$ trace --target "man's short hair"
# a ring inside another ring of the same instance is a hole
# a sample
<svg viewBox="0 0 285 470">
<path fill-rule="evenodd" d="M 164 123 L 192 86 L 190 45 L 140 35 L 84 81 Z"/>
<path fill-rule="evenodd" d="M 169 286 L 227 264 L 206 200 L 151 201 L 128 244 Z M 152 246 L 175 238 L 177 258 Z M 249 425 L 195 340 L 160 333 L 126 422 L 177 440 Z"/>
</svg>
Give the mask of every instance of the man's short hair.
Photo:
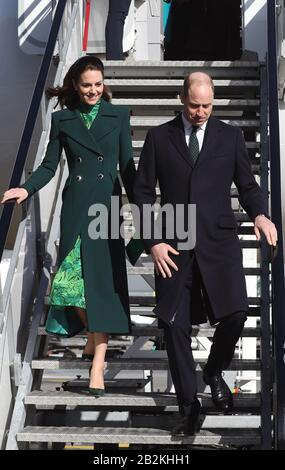
<svg viewBox="0 0 285 470">
<path fill-rule="evenodd" d="M 191 78 L 191 76 L 195 73 L 191 72 L 184 78 L 183 87 L 183 95 L 186 97 L 188 94 L 189 90 L 193 84 L 203 85 L 207 85 L 211 86 L 214 95 L 215 88 L 214 90 L 214 84 L 213 80 L 210 75 L 206 74 L 207 73 L 202 72 L 205 77 L 204 79 L 202 78 Z"/>
</svg>

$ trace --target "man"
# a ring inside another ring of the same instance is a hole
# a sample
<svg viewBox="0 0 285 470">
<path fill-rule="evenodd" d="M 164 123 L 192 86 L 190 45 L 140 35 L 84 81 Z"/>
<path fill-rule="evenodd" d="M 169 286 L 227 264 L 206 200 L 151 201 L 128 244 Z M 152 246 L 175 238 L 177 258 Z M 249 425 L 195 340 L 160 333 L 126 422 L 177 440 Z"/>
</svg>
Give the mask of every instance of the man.
<svg viewBox="0 0 285 470">
<path fill-rule="evenodd" d="M 129 8 L 130 8 L 131 0 L 109 0 L 109 4 L 108 15 L 105 29 L 106 51 L 106 60 L 124 60 L 123 49 L 123 36 L 125 20 L 128 14 Z"/>
<path fill-rule="evenodd" d="M 243 273 L 242 258 L 235 218 L 231 208 L 230 189 L 234 181 L 239 193 L 239 201 L 253 222 L 257 239 L 264 233 L 269 244 L 275 246 L 277 242 L 277 233 L 274 225 L 266 216 L 266 208 L 262 192 L 253 176 L 241 129 L 226 124 L 211 116 L 213 106 L 214 88 L 211 76 L 196 71 L 185 78 L 181 99 L 184 106 L 183 112 L 173 120 L 148 131 L 142 152 L 134 189 L 134 199 L 142 215 L 145 205 L 154 203 L 156 199 L 155 187 L 158 180 L 161 193 L 161 206 L 172 204 L 175 216 L 178 203 L 185 208 L 190 204 L 196 204 L 196 243 L 194 249 L 179 250 L 178 238 L 167 237 L 168 222 L 162 223 L 162 236 L 152 236 L 144 241 L 147 250 L 151 253 L 155 267 L 156 294 L 157 304 L 154 310 L 159 318 L 159 326 L 163 327 L 170 369 L 177 396 L 182 422 L 171 431 L 177 435 L 194 434 L 199 421 L 200 404 L 197 398 L 195 368 L 191 348 L 191 325 L 209 320 L 213 324 L 217 324 L 209 357 L 203 372 L 204 382 L 210 385 L 213 402 L 219 410 L 230 411 L 233 405 L 231 392 L 222 377 L 222 371 L 229 366 L 235 350 L 235 345 L 242 331 L 248 308 L 245 278 Z M 143 228 L 149 225 L 153 228 L 154 222 L 142 216 L 141 220 Z"/>
</svg>

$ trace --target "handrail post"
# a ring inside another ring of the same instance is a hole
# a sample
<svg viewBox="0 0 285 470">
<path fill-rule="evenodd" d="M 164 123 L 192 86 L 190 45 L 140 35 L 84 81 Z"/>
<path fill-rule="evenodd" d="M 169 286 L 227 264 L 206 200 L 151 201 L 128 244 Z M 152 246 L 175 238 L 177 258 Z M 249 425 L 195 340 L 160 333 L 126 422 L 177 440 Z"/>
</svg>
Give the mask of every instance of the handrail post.
<svg viewBox="0 0 285 470">
<path fill-rule="evenodd" d="M 272 372 L 271 349 L 270 305 L 270 292 L 269 263 L 267 257 L 268 250 L 267 241 L 263 238 L 261 242 L 261 274 L 260 283 L 261 293 L 260 318 L 262 334 L 260 339 L 261 351 L 261 388 L 260 392 L 261 396 L 261 448 L 269 450 L 272 449 L 272 422 L 271 418 L 272 410 Z M 261 103 L 260 114 L 261 125 L 260 130 L 260 151 L 261 157 L 260 176 L 261 188 L 267 202 L 266 209 L 268 213 L 268 132 L 267 128 L 268 124 L 267 81 L 266 67 L 262 64 L 260 70 L 260 80 L 261 84 L 260 93 L 260 99 Z"/>
<path fill-rule="evenodd" d="M 63 14 L 66 6 L 67 0 L 58 0 L 57 8 L 56 9 L 52 26 L 41 65 L 38 77 L 32 98 L 20 143 L 15 162 L 9 186 L 9 188 L 19 186 L 25 163 L 38 112 L 46 79 L 54 49 L 56 40 L 62 19 Z M 14 204 L 5 204 L 0 220 L 1 231 L 0 229 L 0 261 L 2 258 L 2 254 L 4 249 L 6 238 L 11 222 Z"/>
<path fill-rule="evenodd" d="M 90 14 L 90 0 L 86 0 L 85 3 L 85 21 L 83 39 L 83 51 L 85 52 L 87 51 L 88 39 L 89 30 Z"/>
<path fill-rule="evenodd" d="M 284 357 L 285 337 L 285 296 L 283 242 L 282 227 L 281 193 L 280 146 L 279 123 L 278 83 L 277 44 L 276 11 L 277 5 L 276 0 L 267 1 L 268 27 L 268 86 L 269 108 L 269 139 L 270 161 L 271 195 L 271 215 L 278 232 L 278 254 L 272 266 L 272 312 L 273 334 L 273 354 L 275 365 L 275 385 L 273 398 L 274 402 L 275 436 L 275 448 L 279 450 L 285 449 L 285 361 Z"/>
</svg>

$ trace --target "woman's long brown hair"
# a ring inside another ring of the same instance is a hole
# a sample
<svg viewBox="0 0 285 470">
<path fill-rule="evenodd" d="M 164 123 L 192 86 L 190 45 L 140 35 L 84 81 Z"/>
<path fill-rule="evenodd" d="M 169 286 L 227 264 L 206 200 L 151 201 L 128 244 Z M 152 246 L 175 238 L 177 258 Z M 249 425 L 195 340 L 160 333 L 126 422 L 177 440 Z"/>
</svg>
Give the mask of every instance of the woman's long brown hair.
<svg viewBox="0 0 285 470">
<path fill-rule="evenodd" d="M 104 80 L 104 66 L 101 60 L 94 56 L 85 56 L 78 59 L 69 69 L 67 73 L 64 78 L 62 86 L 53 87 L 49 87 L 46 91 L 46 95 L 48 99 L 55 97 L 59 98 L 56 105 L 60 104 L 62 108 L 65 106 L 69 109 L 76 109 L 80 103 L 80 99 L 78 94 L 74 87 L 74 83 L 78 83 L 80 78 L 81 74 L 88 70 L 97 70 L 101 72 Z M 102 98 L 109 102 L 111 99 L 111 93 L 108 87 L 105 84 L 104 87 Z"/>
</svg>

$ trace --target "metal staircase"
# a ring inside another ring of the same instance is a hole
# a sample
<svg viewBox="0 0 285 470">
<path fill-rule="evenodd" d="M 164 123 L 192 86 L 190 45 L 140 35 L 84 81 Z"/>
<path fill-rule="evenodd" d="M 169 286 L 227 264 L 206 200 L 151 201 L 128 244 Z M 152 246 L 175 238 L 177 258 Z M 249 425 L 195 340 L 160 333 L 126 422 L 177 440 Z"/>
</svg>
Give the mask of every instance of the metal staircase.
<svg viewBox="0 0 285 470">
<path fill-rule="evenodd" d="M 83 334 L 65 340 L 46 335 L 44 327 L 51 279 L 56 270 L 57 242 L 59 234 L 60 196 L 67 174 L 64 154 L 55 178 L 24 206 L 4 289 L 0 289 L 0 388 L 3 405 L 0 416 L 0 440 L 6 449 L 66 449 L 86 446 L 96 449 L 131 447 L 135 449 L 220 448 L 225 449 L 284 448 L 284 317 L 284 274 L 282 242 L 271 272 L 270 254 L 264 241 L 256 242 L 252 224 L 239 205 L 235 186 L 231 188 L 232 203 L 238 227 L 250 304 L 248 319 L 225 379 L 234 392 L 234 413 L 226 415 L 216 412 L 210 394 L 202 379 L 202 368 L 206 361 L 215 328 L 207 324 L 193 328 L 193 346 L 197 372 L 199 398 L 202 404 L 202 431 L 194 437 L 174 438 L 168 430 L 179 420 L 177 403 L 169 373 L 162 331 L 157 328 L 156 319 L 152 311 L 155 299 L 153 269 L 150 257 L 143 254 L 135 267 L 128 266 L 131 313 L 133 326 L 131 336 L 111 336 L 107 356 L 105 377 L 106 395 L 96 399 L 88 394 L 88 374 L 90 363 L 81 360 L 85 339 Z M 271 74 L 267 83 L 266 65 L 255 62 L 105 62 L 106 82 L 113 92 L 113 103 L 130 106 L 134 157 L 137 165 L 147 129 L 171 119 L 182 108 L 178 97 L 185 74 L 192 70 L 204 70 L 213 76 L 215 87 L 214 114 L 223 121 L 242 127 L 254 174 L 266 195 L 271 196 L 271 210 L 282 239 L 282 218 L 279 212 L 280 192 L 277 182 L 280 172 L 277 148 L 279 144 L 276 93 L 277 80 L 271 70 L 277 71 L 274 43 L 275 2 L 267 5 L 271 16 L 268 30 Z M 81 54 L 82 20 L 82 3 L 77 0 L 59 0 L 19 150 L 10 186 L 19 185 L 39 107 L 42 111 L 42 132 L 34 167 L 39 165 L 47 142 L 51 113 L 55 103 L 50 102 L 47 108 L 43 94 L 48 68 L 52 59 L 58 65 L 54 85 L 60 84 L 68 66 Z M 14 207 L 9 205 L 4 208 L 0 223 L 0 250 L 1 258 Z M 124 216 L 126 223 L 126 244 L 133 233 L 131 213 L 127 210 Z M 268 126 L 268 99 L 270 95 L 270 121 Z M 271 177 L 270 195 L 268 180 L 269 173 Z M 26 178 L 32 170 L 25 168 Z"/>
<path fill-rule="evenodd" d="M 209 392 L 202 380 L 202 370 L 214 331 L 208 324 L 193 328 L 193 335 L 197 343 L 193 354 L 196 359 L 200 399 L 202 404 L 202 431 L 194 437 L 172 437 L 168 429 L 178 421 L 178 408 L 169 373 L 162 333 L 157 327 L 152 309 L 154 305 L 154 289 L 153 267 L 150 257 L 142 255 L 136 267 L 128 266 L 130 285 L 135 286 L 139 276 L 143 281 L 138 292 L 131 286 L 130 297 L 133 328 L 130 337 L 112 337 L 108 352 L 105 377 L 107 394 L 103 397 L 96 399 L 88 394 L 88 370 L 91 364 L 80 359 L 85 339 L 79 335 L 69 340 L 46 336 L 44 329 L 51 267 L 56 255 L 52 245 L 58 234 L 58 208 L 49 234 L 47 250 L 53 260 L 45 264 L 37 293 L 29 339 L 24 365 L 27 369 L 27 381 L 19 386 L 7 447 L 24 449 L 61 448 L 68 444 L 77 445 L 87 444 L 99 448 L 122 445 L 140 449 L 173 447 L 177 445 L 222 448 L 272 448 L 271 396 L 272 386 L 272 374 L 270 348 L 270 334 L 269 260 L 265 245 L 256 241 L 252 224 L 239 206 L 237 198 L 237 189 L 232 187 L 232 204 L 238 224 L 238 231 L 245 261 L 244 268 L 249 291 L 250 311 L 248 320 L 234 358 L 225 377 L 231 387 L 235 384 L 236 393 L 234 414 L 222 415 L 214 409 Z M 268 191 L 266 75 L 264 65 L 257 62 L 148 62 L 126 63 L 106 62 L 106 82 L 112 90 L 114 103 L 130 106 L 134 157 L 137 164 L 147 129 L 171 119 L 182 108 L 178 96 L 184 77 L 191 70 L 205 70 L 213 76 L 216 90 L 214 113 L 218 118 L 243 129 L 253 170 L 264 191 Z M 133 232 L 131 215 L 126 211 L 126 239 L 130 238 Z M 250 358 L 246 355 L 248 343 L 251 347 Z"/>
</svg>

